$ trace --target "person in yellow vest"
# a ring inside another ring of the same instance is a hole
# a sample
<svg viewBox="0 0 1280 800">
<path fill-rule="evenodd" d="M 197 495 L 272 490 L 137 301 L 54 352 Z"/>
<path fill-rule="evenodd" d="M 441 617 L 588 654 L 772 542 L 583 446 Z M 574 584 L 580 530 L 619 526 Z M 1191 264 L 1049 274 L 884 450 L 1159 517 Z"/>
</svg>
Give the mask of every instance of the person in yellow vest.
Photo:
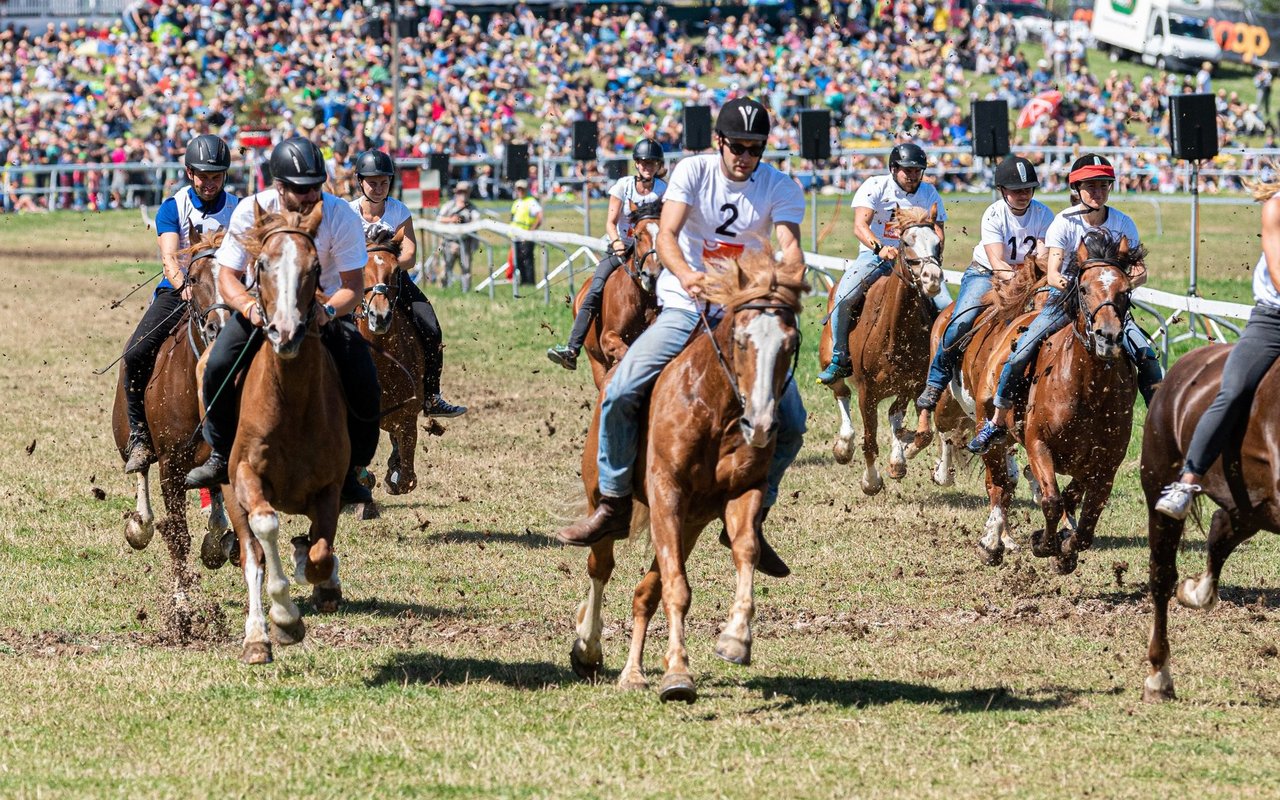
<svg viewBox="0 0 1280 800">
<path fill-rule="evenodd" d="M 516 180 L 514 187 L 515 199 L 511 208 L 512 224 L 521 229 L 529 231 L 537 230 L 543 224 L 543 209 L 535 198 L 529 195 L 527 179 Z M 520 284 L 535 284 L 534 245 L 533 241 L 516 241 L 515 246 L 515 270 Z"/>
</svg>

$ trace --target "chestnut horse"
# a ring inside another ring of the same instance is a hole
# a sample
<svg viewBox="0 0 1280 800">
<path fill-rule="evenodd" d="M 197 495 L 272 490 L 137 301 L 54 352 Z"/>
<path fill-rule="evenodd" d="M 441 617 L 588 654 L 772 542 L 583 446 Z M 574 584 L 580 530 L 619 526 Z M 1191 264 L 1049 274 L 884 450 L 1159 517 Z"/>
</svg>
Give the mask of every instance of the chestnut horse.
<svg viewBox="0 0 1280 800">
<path fill-rule="evenodd" d="M 1150 670 L 1142 694 L 1147 701 L 1171 700 L 1176 697 L 1169 668 L 1168 603 L 1175 590 L 1178 603 L 1189 608 L 1210 609 L 1218 602 L 1218 584 L 1224 564 L 1235 548 L 1261 530 L 1280 532 L 1280 458 L 1280 373 L 1273 367 L 1258 387 L 1243 438 L 1228 443 L 1222 455 L 1202 480 L 1204 492 L 1219 507 L 1212 516 L 1207 538 L 1207 562 L 1205 572 L 1177 583 L 1176 561 L 1184 524 L 1153 510 L 1164 486 L 1178 479 L 1193 432 L 1219 390 L 1231 345 L 1213 345 L 1197 348 L 1178 360 L 1167 374 L 1151 404 L 1144 429 L 1141 476 L 1148 509 L 1149 531 L 1149 576 L 1153 616 L 1148 652 Z"/>
<path fill-rule="evenodd" d="M 698 333 L 661 374 L 652 391 L 636 468 L 636 500 L 647 503 L 655 558 L 635 591 L 632 608 L 634 625 L 629 656 L 618 683 L 622 689 L 647 689 L 642 663 L 648 625 L 661 600 L 670 627 L 660 699 L 693 702 L 697 697 L 685 647 L 685 619 L 691 600 L 684 564 L 704 526 L 716 519 L 723 520 L 732 543 L 732 556 L 738 580 L 730 617 L 715 647 L 718 656 L 739 665 L 750 663 L 754 570 L 759 557 L 757 540 L 769 465 L 775 448 L 778 405 L 789 380 L 800 340 L 797 319 L 806 286 L 800 276 L 782 275 L 771 253 L 748 252 L 736 263 L 723 264 L 724 271 L 707 275 L 706 298 L 725 307 L 725 318 L 710 334 Z M 569 655 L 576 673 L 594 680 L 604 663 L 601 645 L 603 592 L 615 565 L 612 538 L 593 544 L 587 565 L 591 585 L 574 618 L 578 636 Z M 582 475 L 591 506 L 599 502 L 596 459 L 600 415 L 598 404 L 583 453 Z"/>
<path fill-rule="evenodd" d="M 897 210 L 890 224 L 900 231 L 901 249 L 890 274 L 877 281 L 866 293 L 862 315 L 849 333 L 848 348 L 852 361 L 852 380 L 857 387 L 858 405 L 864 428 L 862 441 L 865 469 L 860 482 L 864 494 L 875 495 L 884 487 L 876 466 L 879 403 L 888 398 L 894 398 L 889 409 L 892 448 L 888 475 L 897 480 L 906 475 L 907 463 L 929 440 L 903 435 L 906 407 L 923 389 L 928 373 L 930 327 L 937 313 L 931 299 L 942 289 L 942 241 L 935 227 L 936 206 L 927 211 L 911 208 Z M 838 402 L 841 424 L 833 450 L 837 463 L 846 464 L 852 460 L 853 424 L 850 409 L 851 390 L 845 379 L 837 379 L 830 387 Z M 819 355 L 823 367 L 830 363 L 833 348 L 832 325 L 823 328 Z M 833 285 L 829 295 L 828 316 L 834 307 L 837 286 Z"/>
<path fill-rule="evenodd" d="M 662 200 L 640 204 L 630 203 L 629 217 L 635 242 L 630 256 L 620 269 L 616 269 L 606 282 L 600 302 L 600 312 L 588 330 L 583 347 L 589 359 L 595 383 L 598 389 L 603 388 L 605 377 L 611 368 L 622 359 L 630 345 L 652 322 L 658 311 L 655 291 L 657 279 L 662 269 L 657 257 L 656 244 Z M 576 316 L 589 288 L 589 281 L 577 293 L 573 307 Z"/>
<path fill-rule="evenodd" d="M 368 259 L 364 272 L 364 298 L 357 319 L 360 332 L 369 343 L 381 387 L 381 408 L 389 410 L 380 419 L 380 427 L 389 434 L 392 447 L 384 480 L 388 493 L 395 495 L 411 492 L 418 485 L 414 461 L 418 433 L 416 425 L 423 398 L 417 397 L 422 388 L 425 369 L 425 355 L 421 342 L 403 313 L 395 313 L 397 300 L 404 280 L 409 278 L 397 267 L 404 231 L 393 234 L 386 228 L 374 226 L 367 243 Z"/>
<path fill-rule="evenodd" d="M 1145 247 L 1131 249 L 1123 236 L 1117 240 L 1104 231 L 1089 231 L 1072 257 L 1077 277 L 1057 299 L 1072 322 L 1045 339 L 1031 368 L 1031 386 L 1025 408 L 1018 410 L 1009 438 L 983 455 L 991 509 L 978 546 L 986 565 L 998 566 L 1009 543 L 1008 512 L 1016 483 L 1016 471 L 1009 470 L 1010 450 L 1018 443 L 1025 448 L 1034 485 L 1046 526 L 1031 535 L 1032 553 L 1053 559 L 1056 572 L 1069 575 L 1076 568 L 1078 552 L 1091 546 L 1096 526 L 1129 443 L 1136 386 L 1135 370 L 1121 349 L 1122 332 L 1130 301 L 1130 270 L 1145 259 Z M 953 395 L 971 394 L 976 412 L 989 416 L 1000 372 L 1016 339 L 1036 315 L 1023 312 L 1036 287 L 1034 279 L 1015 281 L 1023 293 L 1011 292 L 998 301 L 994 329 L 970 346 L 961 363 L 961 385 L 952 384 Z M 1057 475 L 1069 475 L 1073 479 L 1060 494 Z"/>
<path fill-rule="evenodd" d="M 225 232 L 219 231 L 206 238 L 194 227 L 189 234 L 191 245 L 178 253 L 180 257 L 190 259 L 185 278 L 191 297 L 182 316 L 173 322 L 173 330 L 160 348 L 145 397 L 147 418 L 160 475 L 160 485 L 166 515 L 159 525 L 171 559 L 175 621 L 180 637 L 189 633 L 191 614 L 188 592 L 194 582 L 187 565 L 191 538 L 187 523 L 187 495 L 183 485 L 186 472 L 198 465 L 210 451 L 197 432 L 202 418 L 196 385 L 196 363 L 221 329 L 228 308 L 221 303 L 216 286 L 214 256 Z M 150 498 L 150 466 L 137 474 L 136 509 L 127 516 L 125 538 L 134 549 L 146 548 L 154 535 L 155 521 Z M 232 544 L 220 490 L 214 490 L 201 556 L 206 566 L 215 569 L 223 565 Z M 127 456 L 128 427 L 122 365 L 117 386 L 112 420 L 115 442 L 123 459 Z"/>
<path fill-rule="evenodd" d="M 243 238 L 252 260 L 253 284 L 266 326 L 263 330 L 271 347 L 259 348 L 244 376 L 236 438 L 229 457 L 230 497 L 227 508 L 240 545 L 240 558 L 248 590 L 248 610 L 242 661 L 251 664 L 270 663 L 272 654 L 262 596 L 264 563 L 270 602 L 270 635 L 281 645 L 296 643 L 306 634 L 300 612 L 290 597 L 289 580 L 280 563 L 280 512 L 305 515 L 312 521 L 308 538 L 294 538 L 295 581 L 313 584 L 312 602 L 320 612 L 335 610 L 341 599 L 337 557 L 332 551 L 340 507 L 340 491 L 351 454 L 346 425 L 347 409 L 335 363 L 319 338 L 315 296 L 321 271 L 314 239 L 322 218 L 323 204 L 317 202 L 308 213 L 268 213 L 255 205 L 255 224 Z"/>
</svg>

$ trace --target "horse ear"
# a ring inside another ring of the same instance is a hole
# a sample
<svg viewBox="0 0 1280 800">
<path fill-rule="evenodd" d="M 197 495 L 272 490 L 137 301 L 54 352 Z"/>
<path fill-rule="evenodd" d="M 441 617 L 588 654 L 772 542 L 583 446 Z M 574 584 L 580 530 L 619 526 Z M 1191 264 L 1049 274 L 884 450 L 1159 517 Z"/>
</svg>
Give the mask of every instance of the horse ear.
<svg viewBox="0 0 1280 800">
<path fill-rule="evenodd" d="M 203 242 L 202 229 L 193 223 L 189 223 L 188 238 L 190 245 L 194 246 Z"/>
<path fill-rule="evenodd" d="M 1084 239 L 1082 238 L 1076 250 L 1076 261 L 1082 264 L 1088 260 L 1088 251 Z"/>
<path fill-rule="evenodd" d="M 1130 250 L 1130 246 L 1127 237 L 1122 235 L 1119 243 L 1117 252 L 1120 257 L 1124 257 Z"/>
<path fill-rule="evenodd" d="M 254 220 L 255 226 L 260 223 L 262 219 L 267 213 L 258 202 L 255 197 L 254 206 Z"/>
<path fill-rule="evenodd" d="M 305 229 L 313 233 L 319 229 L 323 215 L 323 201 L 317 201 L 303 219 L 302 224 Z"/>
<path fill-rule="evenodd" d="M 936 222 L 937 215 L 937 211 L 938 207 L 936 202 L 929 208 L 928 218 L 931 224 L 932 223 Z"/>
<path fill-rule="evenodd" d="M 398 229 L 392 238 L 392 241 L 396 243 L 401 243 L 404 239 L 407 231 L 403 227 Z"/>
</svg>

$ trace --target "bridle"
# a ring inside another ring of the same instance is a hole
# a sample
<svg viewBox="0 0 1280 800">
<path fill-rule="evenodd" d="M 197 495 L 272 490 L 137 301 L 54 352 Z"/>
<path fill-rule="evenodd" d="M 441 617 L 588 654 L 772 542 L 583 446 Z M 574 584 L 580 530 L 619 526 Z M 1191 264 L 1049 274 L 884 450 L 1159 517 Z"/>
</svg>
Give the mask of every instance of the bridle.
<svg viewBox="0 0 1280 800">
<path fill-rule="evenodd" d="M 735 316 L 739 310 L 756 310 L 771 316 L 780 317 L 785 316 L 784 322 L 794 328 L 797 334 L 797 343 L 792 355 L 792 362 L 785 380 L 782 385 L 782 391 L 786 390 L 787 385 L 793 380 L 802 347 L 802 333 L 797 321 L 795 308 L 785 303 L 761 301 L 752 301 L 733 308 L 731 316 Z M 740 407 L 745 411 L 746 407 L 746 400 L 739 386 L 736 375 L 730 367 L 718 342 L 706 313 L 710 306 L 710 301 L 698 307 L 700 320 L 709 338 L 718 361 Z"/>
<path fill-rule="evenodd" d="M 388 302 L 392 302 L 391 290 L 386 283 L 378 283 L 364 288 L 360 309 L 360 316 L 367 319 L 370 312 L 370 305 L 375 297 L 386 297 Z M 399 255 L 395 248 L 387 244 L 375 244 L 367 247 L 367 253 L 386 253 L 394 257 Z M 402 287 L 403 276 L 402 271 L 397 267 L 392 270 L 395 277 L 395 293 L 398 295 Z"/>
<path fill-rule="evenodd" d="M 193 298 L 186 301 L 191 312 L 188 316 L 188 341 L 194 353 L 198 356 L 204 351 L 197 346 L 196 339 L 197 332 L 192 327 L 198 327 L 198 335 L 205 349 L 212 344 L 216 334 L 212 337 L 207 334 L 208 324 L 208 315 L 216 311 L 225 311 L 230 313 L 234 310 L 227 304 L 220 302 L 213 303 L 206 307 L 199 307 Z M 190 267 L 200 261 L 216 257 L 217 248 L 209 247 L 201 250 L 192 255 L 188 264 L 187 278 L 189 282 Z"/>
<path fill-rule="evenodd" d="M 1075 292 L 1079 312 L 1073 321 L 1072 329 L 1077 340 L 1087 348 L 1093 342 L 1094 319 L 1104 308 L 1112 307 L 1123 324 L 1124 318 L 1128 311 L 1126 301 L 1124 309 L 1115 300 L 1106 300 L 1091 309 L 1086 303 L 1083 277 L 1088 270 L 1105 267 L 1115 269 L 1127 276 L 1127 272 L 1117 259 L 1107 258 L 1090 258 L 1079 267 L 1075 280 Z M 1126 290 L 1123 294 L 1127 301 L 1130 292 Z"/>
<path fill-rule="evenodd" d="M 272 236 L 280 234 L 295 234 L 304 237 L 315 251 L 316 243 L 314 234 L 302 228 L 291 226 L 283 226 L 271 230 L 262 235 L 261 242 L 263 248 Z M 257 272 L 257 258 L 250 265 L 253 288 L 249 290 L 259 311 L 260 316 L 265 320 L 266 314 L 262 306 L 258 290 L 259 284 Z M 304 329 L 309 329 L 314 318 L 317 306 L 317 302 L 311 302 L 302 325 Z M 308 270 L 306 278 L 315 278 L 318 284 L 321 267 L 317 259 Z"/>
<path fill-rule="evenodd" d="M 905 251 L 905 235 L 907 231 L 917 228 L 924 228 L 935 229 L 934 221 L 925 221 L 907 225 L 899 230 L 899 242 L 904 245 L 899 251 L 899 259 L 906 268 L 909 275 L 903 276 L 897 268 L 897 264 L 894 265 L 893 273 L 898 277 L 919 290 L 923 290 L 919 277 L 924 266 L 931 263 L 941 269 L 942 265 L 940 255 L 930 255 L 914 259 L 907 258 Z"/>
<path fill-rule="evenodd" d="M 654 281 L 655 289 L 646 289 L 644 278 L 645 273 L 644 266 L 649 258 L 657 259 L 656 241 L 653 246 L 643 251 L 637 251 L 633 249 L 630 261 L 622 266 L 624 270 L 642 292 L 647 295 L 653 295 L 656 291 L 656 277 Z M 634 231 L 641 222 L 660 218 L 660 205 L 654 203 L 655 209 L 649 212 L 649 204 L 640 208 L 646 209 L 646 213 L 630 220 Z"/>
</svg>

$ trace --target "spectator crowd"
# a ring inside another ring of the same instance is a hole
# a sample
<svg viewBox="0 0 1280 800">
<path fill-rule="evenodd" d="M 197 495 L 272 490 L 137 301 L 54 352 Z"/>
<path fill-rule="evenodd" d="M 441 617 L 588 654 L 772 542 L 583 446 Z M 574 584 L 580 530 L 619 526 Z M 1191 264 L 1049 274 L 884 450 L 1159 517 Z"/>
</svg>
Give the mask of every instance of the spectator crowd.
<svg viewBox="0 0 1280 800">
<path fill-rule="evenodd" d="M 0 154 L 6 167 L 0 201 L 6 211 L 56 207 L 98 209 L 158 200 L 182 175 L 161 165 L 182 160 L 185 142 L 199 133 L 215 133 L 232 142 L 244 128 L 267 128 L 274 139 L 300 134 L 313 138 L 331 157 L 340 178 L 358 151 L 379 146 L 401 158 L 448 152 L 456 164 L 475 158 L 489 163 L 460 165 L 455 176 L 475 180 L 481 196 L 496 196 L 495 168 L 512 142 L 527 142 L 533 156 L 562 157 L 571 152 L 572 122 L 588 118 L 599 122 L 601 159 L 626 154 L 635 140 L 649 135 L 671 150 L 679 149 L 685 105 L 719 105 L 742 93 L 761 97 L 775 113 L 772 147 L 798 151 L 798 110 L 830 109 L 841 147 L 887 147 L 902 141 L 962 148 L 940 156 L 930 176 L 944 190 L 985 187 L 986 177 L 965 151 L 973 138 L 965 110 L 973 99 L 1006 99 L 1014 116 L 1036 95 L 1057 90 L 1061 104 L 1015 136 L 1015 149 L 1036 153 L 1046 146 L 1165 144 L 1167 97 L 1183 91 L 1212 91 L 1212 64 L 1193 77 L 1164 73 L 1136 78 L 1124 67 L 1094 75 L 1085 62 L 1088 42 L 1079 30 L 1060 24 L 1044 31 L 1043 58 L 1027 59 L 1010 18 L 979 3 L 972 12 L 938 0 L 832 0 L 725 15 L 713 5 L 691 20 L 662 5 L 511 6 L 485 13 L 435 0 L 403 0 L 396 21 L 386 5 L 336 0 L 132 0 L 119 20 L 102 25 L 68 20 L 37 29 L 10 26 L 0 32 Z M 1256 98 L 1217 91 L 1223 145 L 1275 146 L 1268 71 L 1255 78 Z M 1122 189 L 1174 191 L 1175 172 L 1167 157 L 1155 155 L 1121 163 Z M 542 176 L 541 191 L 553 195 L 577 191 L 584 166 L 566 162 Z M 856 155 L 838 159 L 849 178 L 830 178 L 843 189 L 883 165 L 877 157 Z M 1048 188 L 1060 188 L 1065 154 L 1043 171 Z M 393 97 L 392 71 L 397 60 L 402 85 Z M 100 164 L 129 164 L 126 170 L 95 169 Z M 22 168 L 56 164 L 57 172 Z"/>
</svg>

